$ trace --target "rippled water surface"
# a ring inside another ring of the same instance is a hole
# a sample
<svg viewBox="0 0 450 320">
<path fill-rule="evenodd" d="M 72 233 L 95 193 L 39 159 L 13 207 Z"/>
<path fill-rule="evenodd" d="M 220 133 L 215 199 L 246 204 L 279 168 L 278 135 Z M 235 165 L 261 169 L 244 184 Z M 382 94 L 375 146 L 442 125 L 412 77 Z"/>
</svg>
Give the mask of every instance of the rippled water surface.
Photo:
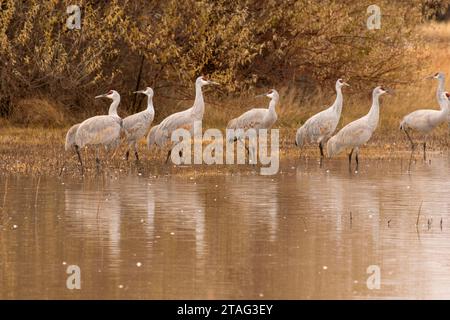
<svg viewBox="0 0 450 320">
<path fill-rule="evenodd" d="M 279 174 L 271 177 L 245 173 L 214 176 L 155 176 L 102 177 L 86 179 L 33 177 L 1 177 L 0 184 L 1 225 L 0 230 L 0 298 L 61 298 L 65 299 L 96 298 L 181 298 L 249 299 L 364 298 L 450 298 L 450 159 L 448 154 L 433 157 L 430 163 L 416 162 L 408 175 L 407 161 L 364 161 L 360 173 L 349 173 L 345 159 L 327 161 L 322 169 L 315 161 L 283 164 Z M 66 289 L 68 265 L 78 265 L 81 272 L 81 290 Z M 381 275 L 381 288 L 372 290 L 367 288 L 368 266 L 379 266 Z"/>
</svg>

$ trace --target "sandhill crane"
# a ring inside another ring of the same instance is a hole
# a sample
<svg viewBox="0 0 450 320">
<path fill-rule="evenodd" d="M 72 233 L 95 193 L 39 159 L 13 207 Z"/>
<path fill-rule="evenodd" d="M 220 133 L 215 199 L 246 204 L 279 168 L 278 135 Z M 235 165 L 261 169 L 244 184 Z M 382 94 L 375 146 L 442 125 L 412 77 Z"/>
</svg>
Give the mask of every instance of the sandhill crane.
<svg viewBox="0 0 450 320">
<path fill-rule="evenodd" d="M 140 112 L 129 116 L 123 119 L 123 127 L 125 130 L 126 136 L 126 140 L 128 144 L 129 148 L 133 146 L 136 160 L 139 160 L 137 149 L 137 143 L 148 131 L 154 118 L 155 113 L 153 103 L 153 97 L 154 93 L 152 88 L 148 87 L 144 90 L 141 90 L 134 93 L 139 93 L 144 94 L 148 97 L 146 110 Z M 125 156 L 126 160 L 128 160 L 129 154 L 129 149 L 128 149 Z"/>
<path fill-rule="evenodd" d="M 80 124 L 80 123 L 73 125 L 67 132 L 65 142 L 65 151 L 69 151 L 71 149 L 75 150 L 75 139 L 76 133 Z"/>
<path fill-rule="evenodd" d="M 120 141 L 120 136 L 122 129 L 122 120 L 117 113 L 117 108 L 120 102 L 120 96 L 118 92 L 114 90 L 110 90 L 108 93 L 97 96 L 95 98 L 99 98 L 106 97 L 113 100 L 109 109 L 108 115 L 95 116 L 87 119 L 81 123 L 76 133 L 75 142 L 75 148 L 80 162 L 82 174 L 83 174 L 84 170 L 83 164 L 80 152 L 80 149 L 86 146 L 92 145 L 96 147 L 96 156 L 97 170 L 100 164 L 99 155 L 99 146 L 112 147 L 116 146 Z"/>
<path fill-rule="evenodd" d="M 219 85 L 215 82 L 210 80 L 203 76 L 201 76 L 196 79 L 195 85 L 196 93 L 194 103 L 192 107 L 183 111 L 175 113 L 167 117 L 154 129 L 153 128 L 147 138 L 153 137 L 147 140 L 148 149 L 154 144 L 160 147 L 165 146 L 170 140 L 171 135 L 174 130 L 182 128 L 186 129 L 193 133 L 194 123 L 198 121 L 202 121 L 204 112 L 205 106 L 202 90 L 202 86 L 214 84 Z M 171 154 L 171 149 L 169 149 L 166 161 L 167 162 Z"/>
<path fill-rule="evenodd" d="M 275 108 L 279 100 L 279 94 L 275 89 L 271 89 L 268 93 L 259 96 L 266 96 L 271 99 L 268 108 L 254 108 L 244 113 L 240 116 L 229 121 L 227 125 L 227 129 L 243 129 L 243 131 L 250 129 L 270 129 L 277 120 L 277 114 Z M 235 140 L 238 140 L 245 144 L 245 141 L 241 141 L 243 137 L 236 137 Z M 256 150 L 250 150 L 253 152 Z"/>
<path fill-rule="evenodd" d="M 297 131 L 295 144 L 300 147 L 303 147 L 305 143 L 314 143 L 319 145 L 321 160 L 324 156 L 323 149 L 324 145 L 335 131 L 340 119 L 343 102 L 342 87 L 350 85 L 341 79 L 337 79 L 335 87 L 337 95 L 334 103 L 327 109 L 318 113 L 307 120 Z"/>
<path fill-rule="evenodd" d="M 445 74 L 442 72 L 438 72 L 433 75 L 426 78 L 427 79 L 434 79 L 438 80 L 438 86 L 436 92 L 436 98 L 440 106 L 442 107 L 441 104 L 441 97 L 442 95 L 445 91 Z"/>
<path fill-rule="evenodd" d="M 379 118 L 379 97 L 387 92 L 389 92 L 380 85 L 373 90 L 372 99 L 372 105 L 368 114 L 365 116 L 348 124 L 340 130 L 337 134 L 330 138 L 327 144 L 327 153 L 329 157 L 339 153 L 344 149 L 351 148 L 351 151 L 349 155 L 349 169 L 351 169 L 351 161 L 353 152 L 356 152 L 356 171 L 359 167 L 359 147 L 366 143 L 370 139 L 378 124 Z"/>
<path fill-rule="evenodd" d="M 415 145 L 408 132 L 409 129 L 416 130 L 425 135 L 423 144 L 424 160 L 426 160 L 426 143 L 428 134 L 435 128 L 442 123 L 446 121 L 449 115 L 449 98 L 450 96 L 448 92 L 442 92 L 439 101 L 440 106 L 442 110 L 435 110 L 427 109 L 417 110 L 405 116 L 402 120 L 400 124 L 400 129 L 404 131 L 411 145 L 412 152 L 414 151 Z"/>
</svg>

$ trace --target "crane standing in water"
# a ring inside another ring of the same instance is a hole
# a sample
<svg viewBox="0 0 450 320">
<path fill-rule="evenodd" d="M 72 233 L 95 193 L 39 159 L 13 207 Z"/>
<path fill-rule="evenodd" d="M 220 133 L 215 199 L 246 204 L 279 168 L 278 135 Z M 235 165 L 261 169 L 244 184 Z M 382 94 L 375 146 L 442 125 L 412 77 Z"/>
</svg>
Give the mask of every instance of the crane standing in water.
<svg viewBox="0 0 450 320">
<path fill-rule="evenodd" d="M 245 131 L 249 129 L 270 129 L 277 120 L 277 114 L 275 108 L 279 100 L 279 94 L 275 89 L 271 89 L 268 93 L 259 96 L 266 96 L 271 99 L 268 108 L 254 108 L 244 113 L 240 116 L 229 121 L 227 125 L 227 129 L 235 129 L 233 130 L 242 129 Z M 238 140 L 245 144 L 244 137 L 241 136 L 234 139 Z M 248 150 L 250 159 L 254 158 L 250 156 L 251 151 L 253 156 L 255 151 L 251 148 L 246 150 Z"/>
<path fill-rule="evenodd" d="M 145 90 L 141 90 L 134 93 L 139 93 L 144 94 L 148 97 L 146 110 L 140 112 L 129 116 L 123 119 L 123 127 L 125 131 L 126 139 L 128 145 L 128 149 L 125 156 L 126 160 L 128 160 L 130 147 L 133 147 L 136 160 L 138 161 L 139 159 L 137 148 L 137 143 L 148 131 L 154 118 L 155 113 L 153 103 L 153 97 L 154 93 L 152 88 L 148 87 Z"/>
<path fill-rule="evenodd" d="M 99 146 L 112 147 L 117 146 L 120 141 L 120 135 L 122 131 L 122 120 L 117 113 L 117 109 L 120 102 L 120 96 L 118 92 L 114 90 L 110 90 L 108 93 L 97 96 L 95 98 L 99 98 L 106 97 L 113 100 L 109 109 L 108 115 L 101 115 L 92 117 L 87 119 L 80 124 L 77 130 L 75 138 L 75 147 L 81 167 L 82 175 L 84 172 L 84 168 L 80 152 L 80 149 L 86 146 L 95 146 L 96 150 L 96 160 L 97 168 L 98 170 L 100 165 L 99 154 Z"/>
<path fill-rule="evenodd" d="M 192 107 L 183 111 L 175 113 L 167 117 L 154 129 L 150 130 L 147 140 L 147 145 L 150 149 L 154 143 L 155 144 L 160 147 L 165 146 L 170 140 L 172 132 L 178 129 L 183 128 L 189 130 L 192 135 L 194 128 L 194 123 L 197 121 L 202 121 L 205 109 L 205 105 L 202 90 L 202 86 L 214 84 L 219 85 L 215 82 L 210 80 L 203 76 L 201 76 L 196 79 L 195 85 L 196 93 L 194 103 Z M 172 147 L 168 152 L 166 162 L 167 163 L 171 154 Z"/>
<path fill-rule="evenodd" d="M 446 122 L 448 118 L 450 110 L 449 109 L 449 98 L 450 96 L 448 92 L 442 92 L 440 97 L 439 102 L 441 109 L 437 110 L 427 109 L 417 110 L 405 116 L 402 120 L 400 124 L 400 129 L 404 131 L 408 139 L 411 144 L 411 151 L 413 152 L 415 148 L 415 145 L 409 134 L 408 130 L 411 129 L 417 131 L 424 134 L 423 150 L 424 154 L 424 160 L 426 160 L 426 145 L 428 134 L 434 129 L 442 123 Z"/>
<path fill-rule="evenodd" d="M 325 144 L 335 131 L 340 119 L 343 103 L 342 87 L 350 85 L 341 79 L 337 79 L 335 87 L 337 95 L 334 103 L 327 109 L 318 113 L 310 118 L 297 130 L 295 144 L 300 147 L 302 147 L 307 143 L 315 143 L 319 145 L 321 160 L 321 162 L 324 156 L 323 148 Z"/>
<path fill-rule="evenodd" d="M 346 148 L 351 148 L 351 151 L 349 155 L 349 169 L 351 170 L 352 153 L 355 152 L 356 164 L 356 172 L 359 167 L 359 147 L 365 144 L 370 139 L 378 124 L 379 120 L 379 97 L 387 92 L 389 92 L 380 85 L 373 90 L 372 97 L 372 105 L 368 114 L 365 116 L 348 124 L 340 130 L 337 134 L 330 138 L 327 144 L 327 152 L 329 157 L 339 153 Z"/>
</svg>

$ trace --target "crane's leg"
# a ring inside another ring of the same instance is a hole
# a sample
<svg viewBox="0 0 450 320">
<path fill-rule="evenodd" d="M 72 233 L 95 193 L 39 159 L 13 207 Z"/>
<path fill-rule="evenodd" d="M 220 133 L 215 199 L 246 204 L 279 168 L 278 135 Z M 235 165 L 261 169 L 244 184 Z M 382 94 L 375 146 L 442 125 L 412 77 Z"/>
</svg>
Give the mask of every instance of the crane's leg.
<svg viewBox="0 0 450 320">
<path fill-rule="evenodd" d="M 169 159 L 170 158 L 172 149 L 169 149 L 165 163 L 167 164 Z"/>
<path fill-rule="evenodd" d="M 84 172 L 84 168 L 82 159 L 78 145 L 75 145 L 75 148 L 78 158 L 81 168 L 81 173 L 83 176 Z"/>
<path fill-rule="evenodd" d="M 323 144 L 322 139 L 319 143 L 320 155 L 320 168 L 322 168 L 323 164 L 324 155 L 323 148 Z"/>
<path fill-rule="evenodd" d="M 99 153 L 99 149 L 100 148 L 96 147 L 96 163 L 97 173 L 100 169 L 100 164 Z"/>
<path fill-rule="evenodd" d="M 356 171 L 360 170 L 359 169 L 359 148 L 356 148 L 355 152 L 356 151 L 355 159 L 356 161 Z"/>
<path fill-rule="evenodd" d="M 424 161 L 426 161 L 426 139 L 423 143 L 423 153 Z"/>
<path fill-rule="evenodd" d="M 125 156 L 125 160 L 128 161 L 129 157 L 129 149 L 127 149 Z"/>
<path fill-rule="evenodd" d="M 239 139 L 235 137 L 234 140 L 235 141 L 237 141 L 243 144 L 247 152 L 247 156 L 250 160 L 250 152 L 249 148 L 245 143 L 245 139 L 243 142 L 241 138 L 239 138 Z"/>
<path fill-rule="evenodd" d="M 324 158 L 323 145 L 321 140 L 319 143 L 320 154 L 321 158 Z"/>
<path fill-rule="evenodd" d="M 408 132 L 407 129 L 404 129 L 404 131 L 411 145 L 411 151 L 414 151 L 415 147 L 415 145 Z"/>
<path fill-rule="evenodd" d="M 64 160 L 64 162 L 60 169 L 59 176 L 61 176 L 63 171 L 64 171 L 66 163 L 66 160 Z"/>
<path fill-rule="evenodd" d="M 351 166 L 352 156 L 354 149 L 352 149 L 348 156 L 349 164 L 349 170 L 351 173 Z"/>
<path fill-rule="evenodd" d="M 133 144 L 134 148 L 134 152 L 136 161 L 139 161 L 139 158 L 137 148 L 137 142 L 136 142 Z"/>
<path fill-rule="evenodd" d="M 412 150 L 410 157 L 408 167 L 408 172 L 411 172 L 411 166 L 413 158 L 413 152 Z"/>
</svg>

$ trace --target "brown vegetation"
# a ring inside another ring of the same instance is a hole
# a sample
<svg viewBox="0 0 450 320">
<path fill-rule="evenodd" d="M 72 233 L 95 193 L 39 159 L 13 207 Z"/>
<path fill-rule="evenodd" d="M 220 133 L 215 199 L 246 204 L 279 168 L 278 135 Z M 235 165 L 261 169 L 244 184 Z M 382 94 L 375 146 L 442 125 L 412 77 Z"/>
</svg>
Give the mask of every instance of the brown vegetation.
<svg viewBox="0 0 450 320">
<path fill-rule="evenodd" d="M 354 90 L 368 89 L 379 83 L 387 85 L 400 85 L 415 79 L 424 65 L 422 44 L 415 30 L 427 13 L 438 11 L 437 1 L 414 0 L 395 1 L 381 0 L 376 3 L 382 8 L 382 29 L 369 31 L 366 26 L 368 1 L 338 0 L 317 1 L 297 0 L 290 1 L 278 0 L 259 1 L 255 0 L 163 0 L 146 1 L 142 0 L 79 1 L 82 11 L 81 30 L 69 30 L 66 25 L 68 1 L 2 0 L 0 15 L 0 116 L 9 117 L 22 99 L 33 99 L 38 96 L 63 109 L 64 113 L 81 119 L 106 109 L 103 102 L 94 101 L 93 96 L 113 88 L 122 94 L 121 114 L 135 113 L 143 99 L 130 94 L 136 87 L 141 67 L 140 87 L 148 85 L 155 87 L 156 106 L 160 106 L 156 116 L 157 121 L 169 113 L 179 109 L 181 102 L 192 97 L 192 82 L 200 74 L 208 74 L 222 83 L 222 88 L 213 92 L 215 102 L 227 101 L 244 93 L 264 90 L 270 87 L 282 88 L 302 104 L 310 100 L 311 94 L 326 92 L 339 76 L 352 82 Z"/>
<path fill-rule="evenodd" d="M 123 94 L 118 113 L 124 116 L 144 106 L 143 97 L 139 97 L 134 106 L 131 91 L 135 89 L 140 62 L 144 61 L 140 87 L 150 85 L 155 87 L 156 124 L 168 114 L 190 107 L 194 92 L 192 81 L 197 74 L 206 73 L 222 82 L 221 88 L 205 88 L 206 110 L 203 127 L 223 128 L 230 119 L 255 106 L 267 106 L 268 100 L 253 97 L 273 85 L 281 94 L 277 127 L 281 129 L 281 159 L 292 159 L 299 156 L 299 150 L 293 147 L 295 129 L 310 116 L 331 103 L 335 98 L 334 83 L 337 77 L 343 76 L 353 86 L 344 90 L 344 106 L 340 127 L 369 111 L 372 86 L 382 83 L 395 88 L 395 96 L 383 96 L 380 124 L 373 138 L 361 155 L 372 158 L 403 157 L 408 144 L 398 126 L 402 116 L 418 108 L 437 108 L 435 93 L 437 83 L 433 80 L 422 80 L 425 76 L 441 70 L 450 76 L 449 54 L 450 24 L 423 21 L 419 9 L 426 10 L 420 4 L 415 7 L 410 2 L 380 3 L 383 10 L 382 30 L 368 32 L 365 28 L 367 3 L 356 4 L 352 1 L 307 2 L 303 1 L 268 1 L 264 7 L 257 1 L 163 1 L 144 5 L 140 2 L 114 1 L 98 5 L 82 0 L 84 18 L 82 32 L 65 29 L 65 1 L 49 1 L 41 5 L 34 1 L 2 1 L 2 8 L 12 10 L 12 19 L 5 20 L 7 10 L 0 13 L 0 127 L 0 168 L 6 172 L 39 173 L 57 173 L 65 165 L 67 172 L 78 173 L 76 157 L 63 152 L 65 130 L 72 124 L 94 114 L 107 112 L 107 102 L 94 100 L 93 96 L 113 87 Z M 442 126 L 431 135 L 431 148 L 444 150 L 448 148 L 448 126 Z M 148 153 L 142 143 L 141 151 L 154 160 L 145 165 L 154 172 L 165 158 L 162 152 Z M 129 171 L 132 165 L 121 160 L 119 152 L 110 162 L 116 170 Z M 24 17 L 34 13 L 36 24 L 29 30 L 23 25 Z M 317 150 L 314 145 L 302 155 L 316 157 Z M 51 19 L 44 19 L 50 10 L 59 12 Z M 249 49 L 250 56 L 234 58 Z M 39 5 L 37 12 L 29 11 Z M 362 35 L 365 41 L 355 40 Z M 322 10 L 327 4 L 331 10 Z M 97 21 L 105 22 L 100 28 Z"/>
</svg>

